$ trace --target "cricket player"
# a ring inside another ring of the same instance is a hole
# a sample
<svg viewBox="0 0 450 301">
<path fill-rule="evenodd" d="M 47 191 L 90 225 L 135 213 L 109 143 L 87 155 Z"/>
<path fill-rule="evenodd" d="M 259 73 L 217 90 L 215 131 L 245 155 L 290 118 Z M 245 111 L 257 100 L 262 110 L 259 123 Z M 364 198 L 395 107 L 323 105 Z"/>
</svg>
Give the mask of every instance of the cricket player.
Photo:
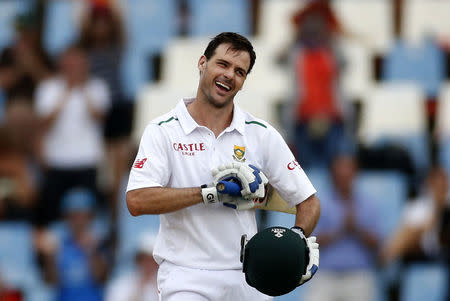
<svg viewBox="0 0 450 301">
<path fill-rule="evenodd" d="M 259 301 L 272 299 L 249 286 L 245 281 L 240 260 L 240 238 L 244 234 L 251 238 L 257 231 L 255 210 L 251 210 L 256 199 L 264 195 L 267 182 L 271 184 L 290 205 L 298 207 L 293 230 L 305 239 L 313 230 L 319 218 L 320 206 L 316 191 L 279 133 L 265 121 L 256 118 L 240 109 L 234 101 L 234 97 L 242 87 L 255 62 L 256 56 L 251 43 L 244 37 L 236 33 L 225 32 L 218 35 L 211 40 L 198 62 L 200 76 L 196 97 L 182 99 L 173 110 L 149 123 L 142 136 L 137 156 L 130 173 L 126 199 L 130 213 L 134 216 L 149 214 L 160 214 L 160 227 L 153 255 L 159 265 L 158 284 L 160 300 L 167 301 L 214 300 L 227 301 L 246 300 Z M 241 196 L 218 192 L 216 188 L 217 181 L 234 177 L 242 187 Z M 308 247 L 317 249 L 317 256 L 309 258 L 311 263 L 302 276 L 299 285 L 310 279 L 318 267 L 318 245 L 308 240 Z"/>
</svg>

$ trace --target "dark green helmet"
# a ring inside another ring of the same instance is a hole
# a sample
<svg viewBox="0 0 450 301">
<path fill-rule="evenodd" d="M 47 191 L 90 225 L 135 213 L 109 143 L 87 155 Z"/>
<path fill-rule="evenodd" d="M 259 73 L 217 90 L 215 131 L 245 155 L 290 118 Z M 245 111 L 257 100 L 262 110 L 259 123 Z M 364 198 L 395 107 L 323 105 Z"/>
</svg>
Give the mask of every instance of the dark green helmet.
<svg viewBox="0 0 450 301">
<path fill-rule="evenodd" d="M 266 295 L 277 296 L 289 293 L 298 286 L 302 275 L 305 272 L 308 260 L 307 248 L 305 243 L 298 234 L 285 227 L 270 227 L 256 234 L 247 243 L 245 234 L 241 240 L 241 260 L 247 283 Z"/>
</svg>

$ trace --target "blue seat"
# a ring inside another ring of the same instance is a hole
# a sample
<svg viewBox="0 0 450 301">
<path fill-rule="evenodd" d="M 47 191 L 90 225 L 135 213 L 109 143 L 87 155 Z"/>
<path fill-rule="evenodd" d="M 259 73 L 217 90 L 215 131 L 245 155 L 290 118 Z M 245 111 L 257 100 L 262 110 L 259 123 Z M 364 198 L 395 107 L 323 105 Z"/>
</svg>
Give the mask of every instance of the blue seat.
<svg viewBox="0 0 450 301">
<path fill-rule="evenodd" d="M 138 91 L 152 80 L 153 69 L 153 65 L 151 61 L 151 57 L 154 52 L 145 52 L 138 49 L 134 49 L 130 46 L 124 54 L 121 67 L 121 79 L 122 89 L 127 97 L 129 99 L 134 100 Z"/>
<path fill-rule="evenodd" d="M 162 50 L 169 40 L 177 34 L 177 8 L 175 0 L 128 0 L 125 18 L 125 23 L 127 30 L 128 45 L 133 48 L 143 52 L 157 50 Z"/>
<path fill-rule="evenodd" d="M 386 240 L 395 230 L 399 224 L 405 203 L 408 197 L 408 182 L 406 176 L 396 171 L 362 171 L 359 175 L 356 181 L 355 188 L 359 194 L 366 195 L 370 200 L 374 202 L 378 215 L 382 221 L 374 225 L 374 230 L 378 235 L 382 241 Z M 388 267 L 378 270 L 376 277 L 377 279 L 377 288 L 375 300 L 382 301 L 388 300 L 387 293 L 387 289 L 397 276 L 399 271 L 399 267 L 397 261 Z"/>
<path fill-rule="evenodd" d="M 129 213 L 126 203 L 125 194 L 127 175 L 124 180 L 118 202 L 119 202 L 118 225 L 119 225 L 118 234 L 118 240 L 117 265 L 115 268 L 114 274 L 127 269 L 132 266 L 136 247 L 141 234 L 151 232 L 158 233 L 159 229 L 159 215 L 146 215 L 134 217 Z"/>
<path fill-rule="evenodd" d="M 247 36 L 251 32 L 250 17 L 250 1 L 234 0 L 189 0 L 188 3 L 191 14 L 191 17 L 188 29 L 188 33 L 192 36 L 213 36 L 221 32 L 227 31 L 237 32 Z"/>
<path fill-rule="evenodd" d="M 21 288 L 26 292 L 38 282 L 39 278 L 37 267 L 34 260 L 34 251 L 32 243 L 32 229 L 29 224 L 22 222 L 1 222 L 0 227 L 0 274 L 5 282 L 15 287 Z"/>
<path fill-rule="evenodd" d="M 445 59 L 442 51 L 436 43 L 430 38 L 424 38 L 419 46 L 415 45 L 413 46 L 409 45 L 404 41 L 397 41 L 393 46 L 386 56 L 382 69 L 382 78 L 386 81 L 411 81 L 415 82 L 421 86 L 428 97 L 436 97 L 441 84 L 445 78 Z"/>
<path fill-rule="evenodd" d="M 0 2 L 0 49 L 4 48 L 4 47 L 9 45 L 13 42 L 15 30 L 14 29 L 14 20 L 18 14 L 25 13 L 29 10 L 34 2 L 34 0 L 4 0 Z"/>
<path fill-rule="evenodd" d="M 77 25 L 76 14 L 75 16 L 76 6 L 80 4 L 78 1 L 62 0 L 52 0 L 48 1 L 47 0 L 46 13 L 44 17 L 43 32 L 43 45 L 50 55 L 57 55 L 74 42 L 75 42 L 79 34 L 79 29 Z"/>
<path fill-rule="evenodd" d="M 330 193 L 330 181 L 327 169 L 318 168 L 316 169 L 312 169 L 305 171 L 308 177 L 313 185 L 317 191 L 318 198 L 322 201 L 326 200 Z M 289 228 L 294 225 L 295 217 L 290 214 L 271 211 L 267 211 L 267 216 L 266 223 L 263 227 L 279 226 L 283 226 Z"/>
<path fill-rule="evenodd" d="M 408 267 L 403 274 L 403 282 L 400 293 L 400 301 L 444 301 L 449 281 L 449 273 L 444 264 L 415 264 Z"/>
<path fill-rule="evenodd" d="M 374 230 L 377 231 L 381 238 L 385 239 L 397 228 L 402 214 L 403 208 L 408 196 L 408 184 L 407 179 L 403 174 L 393 171 L 363 171 L 358 175 L 355 186 L 358 193 L 366 196 L 375 203 L 375 206 L 379 216 L 382 217 L 383 222 L 376 225 L 374 225 Z"/>
</svg>

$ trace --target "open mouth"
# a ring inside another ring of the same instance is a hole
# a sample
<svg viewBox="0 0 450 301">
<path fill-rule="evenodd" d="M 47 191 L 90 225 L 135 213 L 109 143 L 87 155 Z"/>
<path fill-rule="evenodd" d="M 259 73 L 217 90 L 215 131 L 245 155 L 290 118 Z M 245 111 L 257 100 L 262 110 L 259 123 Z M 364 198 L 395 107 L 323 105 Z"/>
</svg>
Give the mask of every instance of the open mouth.
<svg viewBox="0 0 450 301">
<path fill-rule="evenodd" d="M 219 89 L 220 90 L 224 92 L 229 92 L 231 89 L 231 87 L 219 81 L 216 81 L 215 84 Z"/>
</svg>

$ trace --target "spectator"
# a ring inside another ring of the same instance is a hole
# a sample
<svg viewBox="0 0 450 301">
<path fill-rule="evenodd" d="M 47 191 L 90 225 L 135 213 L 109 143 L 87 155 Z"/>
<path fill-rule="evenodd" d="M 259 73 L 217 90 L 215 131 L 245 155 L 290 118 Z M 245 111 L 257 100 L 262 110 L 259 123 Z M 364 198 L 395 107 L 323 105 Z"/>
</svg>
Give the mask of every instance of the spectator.
<svg viewBox="0 0 450 301">
<path fill-rule="evenodd" d="M 157 289 L 157 284 L 156 279 L 158 266 L 153 257 L 153 249 L 156 238 L 156 236 L 150 233 L 145 233 L 140 238 L 135 258 L 136 269 L 128 274 L 122 275 L 116 280 L 110 283 L 106 293 L 106 301 L 155 301 L 159 300 Z"/>
<path fill-rule="evenodd" d="M 420 196 L 409 203 L 405 209 L 403 219 L 399 228 L 396 232 L 387 242 L 382 251 L 382 261 L 387 264 L 397 259 L 404 259 L 416 261 L 423 261 L 448 259 L 449 241 L 450 234 L 448 217 L 450 208 L 449 183 L 448 175 L 441 166 L 431 168 L 425 180 L 425 188 L 423 192 Z"/>
<path fill-rule="evenodd" d="M 295 95 L 293 99 L 293 108 L 289 108 L 290 132 L 299 162 L 305 168 L 329 165 L 336 149 L 347 150 L 353 147 L 352 140 L 348 134 L 349 108 L 345 107 L 340 95 L 339 82 L 339 75 L 343 65 L 337 48 L 336 37 L 342 33 L 341 27 L 335 15 L 327 1 L 320 0 L 311 2 L 293 16 L 293 22 L 296 27 L 296 37 L 291 52 L 292 66 L 294 70 L 295 88 Z"/>
<path fill-rule="evenodd" d="M 112 104 L 105 120 L 105 136 L 107 144 L 107 151 L 110 164 L 107 166 L 112 172 L 108 173 L 111 177 L 108 187 L 110 191 L 110 195 L 114 217 L 116 217 L 117 204 L 116 203 L 123 175 L 128 168 L 128 164 L 130 151 L 130 142 L 129 138 L 131 131 L 133 108 L 132 102 L 125 97 L 122 90 L 120 78 L 122 58 L 124 47 L 125 38 L 119 13 L 117 8 L 102 1 L 93 2 L 91 9 L 86 15 L 82 24 L 81 37 L 81 44 L 87 52 L 93 75 L 104 80 L 110 88 Z"/>
<path fill-rule="evenodd" d="M 32 106 L 28 100 L 21 98 L 17 98 L 7 104 L 5 115 L 5 121 L 0 128 L 0 219 L 8 220 L 15 219 L 26 219 L 31 221 L 31 217 L 32 209 L 35 204 L 37 191 L 36 174 L 33 168 L 34 167 L 35 135 L 36 121 Z"/>
<path fill-rule="evenodd" d="M 94 216 L 95 198 L 92 192 L 84 188 L 74 188 L 65 194 L 62 201 L 62 208 L 65 216 L 64 224 L 68 229 L 59 240 L 49 232 L 41 230 L 35 233 L 35 247 L 41 259 L 44 277 L 47 282 L 56 286 L 57 294 L 56 300 L 67 301 L 76 300 L 93 301 L 102 300 L 103 286 L 108 274 L 107 253 L 100 238 L 96 236 L 92 228 L 92 224 Z"/>
<path fill-rule="evenodd" d="M 61 55 L 59 75 L 40 84 L 37 90 L 35 108 L 40 120 L 43 135 L 41 151 L 41 156 L 45 172 L 45 180 L 42 191 L 42 199 L 38 213 L 38 223 L 45 223 L 59 218 L 60 200 L 63 194 L 71 187 L 85 186 L 96 192 L 97 174 L 97 167 L 104 158 L 102 132 L 103 121 L 110 102 L 108 88 L 102 80 L 93 78 L 89 72 L 89 66 L 85 51 L 77 46 L 71 46 Z"/>
<path fill-rule="evenodd" d="M 331 168 L 333 188 L 330 199 L 322 197 L 323 203 L 320 220 L 316 229 L 317 239 L 321 246 L 320 271 L 309 286 L 305 300 L 310 301 L 326 301 L 342 300 L 351 301 L 372 300 L 375 293 L 375 283 L 374 279 L 376 250 L 378 246 L 378 236 L 374 231 L 374 227 L 378 222 L 378 218 L 370 200 L 367 196 L 358 194 L 355 190 L 355 179 L 357 175 L 357 166 L 354 158 L 347 155 L 340 155 L 334 159 Z"/>
<path fill-rule="evenodd" d="M 25 97 L 31 101 L 33 97 L 34 90 L 37 84 L 51 75 L 53 68 L 52 62 L 43 49 L 40 42 L 36 15 L 29 13 L 18 16 L 15 21 L 15 28 L 16 30 L 15 41 L 11 46 L 4 49 L 0 56 L 0 88 L 5 98 L 10 99 L 18 95 Z"/>
</svg>

